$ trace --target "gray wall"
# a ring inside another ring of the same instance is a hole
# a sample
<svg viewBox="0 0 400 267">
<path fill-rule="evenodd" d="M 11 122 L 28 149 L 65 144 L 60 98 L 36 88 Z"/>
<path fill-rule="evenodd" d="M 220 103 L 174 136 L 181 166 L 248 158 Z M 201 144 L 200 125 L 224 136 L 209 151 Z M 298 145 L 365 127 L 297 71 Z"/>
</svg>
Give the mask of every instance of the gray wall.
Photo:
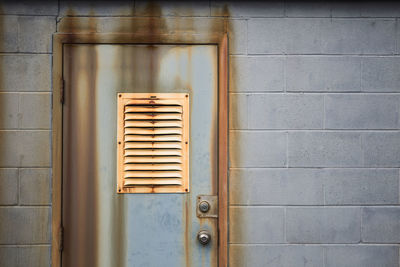
<svg viewBox="0 0 400 267">
<path fill-rule="evenodd" d="M 332 2 L 328 3 L 306 2 L 233 2 L 229 4 L 205 1 L 175 4 L 161 3 L 158 16 L 228 16 L 230 31 L 230 191 L 230 266 L 317 267 L 398 267 L 400 235 L 399 180 L 400 154 L 400 24 L 400 3 L 389 4 Z M 28 1 L 2 2 L 0 9 L 0 112 L 0 266 L 50 266 L 51 176 L 50 147 L 51 122 L 51 34 L 56 32 L 57 22 L 65 16 L 152 16 L 142 1 L 105 1 L 99 8 L 87 3 L 58 1 L 32 4 Z"/>
<path fill-rule="evenodd" d="M 240 48 L 231 52 L 231 85 L 230 198 L 230 266 L 317 267 L 358 267 L 399 266 L 400 219 L 399 196 L 400 137 L 399 127 L 400 89 L 399 25 L 400 4 L 348 3 L 302 3 L 288 2 L 284 4 L 258 4 L 258 9 L 236 4 L 231 13 L 243 27 L 244 40 Z"/>
<path fill-rule="evenodd" d="M 50 140 L 51 132 L 51 38 L 56 29 L 56 18 L 58 11 L 58 3 L 37 4 L 33 5 L 27 1 L 23 3 L 14 1 L 13 3 L 0 3 L 0 65 L 0 241 L 0 267 L 14 267 L 27 266 L 38 267 L 49 266 L 50 252 L 51 193 L 50 189 L 51 181 Z"/>
</svg>

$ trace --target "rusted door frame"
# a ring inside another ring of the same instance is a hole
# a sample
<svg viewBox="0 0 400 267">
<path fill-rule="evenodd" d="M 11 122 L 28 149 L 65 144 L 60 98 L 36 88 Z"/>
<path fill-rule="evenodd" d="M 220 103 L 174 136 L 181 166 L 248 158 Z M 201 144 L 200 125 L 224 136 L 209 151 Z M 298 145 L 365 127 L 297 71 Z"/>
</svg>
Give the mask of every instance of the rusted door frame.
<svg viewBox="0 0 400 267">
<path fill-rule="evenodd" d="M 52 135 L 52 160 L 53 164 L 52 183 L 52 267 L 61 267 L 62 238 L 63 234 L 62 223 L 62 148 L 63 103 L 63 44 L 184 44 L 188 45 L 203 44 L 210 44 L 218 46 L 218 67 L 219 99 L 218 116 L 219 120 L 218 171 L 219 217 L 218 221 L 219 239 L 218 254 L 220 267 L 226 267 L 228 263 L 228 165 L 228 40 L 227 31 L 219 33 L 192 34 L 193 32 L 186 34 L 159 34 L 155 35 L 149 34 L 105 33 L 71 34 L 55 34 L 53 37 L 53 65 L 52 72 L 53 94 L 52 117 L 53 132 Z"/>
</svg>

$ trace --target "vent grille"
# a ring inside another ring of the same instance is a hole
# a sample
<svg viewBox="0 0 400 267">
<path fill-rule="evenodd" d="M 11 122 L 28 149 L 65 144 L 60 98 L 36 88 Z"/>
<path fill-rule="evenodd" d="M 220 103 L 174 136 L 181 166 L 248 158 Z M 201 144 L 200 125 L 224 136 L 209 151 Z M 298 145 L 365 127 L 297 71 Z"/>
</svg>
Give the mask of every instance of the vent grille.
<svg viewBox="0 0 400 267">
<path fill-rule="evenodd" d="M 188 138 L 189 120 L 188 108 L 189 98 L 187 94 L 150 94 L 122 93 L 118 96 L 118 193 L 173 193 L 189 191 L 189 171 L 188 167 L 189 159 L 189 142 Z"/>
</svg>

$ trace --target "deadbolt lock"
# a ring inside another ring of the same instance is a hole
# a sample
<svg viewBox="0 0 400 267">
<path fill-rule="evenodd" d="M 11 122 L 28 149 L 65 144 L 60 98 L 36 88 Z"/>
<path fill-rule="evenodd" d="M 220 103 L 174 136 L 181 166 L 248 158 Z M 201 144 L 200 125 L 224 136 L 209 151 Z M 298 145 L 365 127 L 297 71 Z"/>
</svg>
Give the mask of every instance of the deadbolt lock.
<svg viewBox="0 0 400 267">
<path fill-rule="evenodd" d="M 197 217 L 200 218 L 217 218 L 218 216 L 218 198 L 217 196 L 209 195 L 199 195 L 197 196 L 196 209 Z"/>
<path fill-rule="evenodd" d="M 199 243 L 203 245 L 207 245 L 211 240 L 211 236 L 209 232 L 204 230 L 203 230 L 199 232 L 197 236 Z"/>
<path fill-rule="evenodd" d="M 208 212 L 210 208 L 210 205 L 208 201 L 203 200 L 203 202 L 202 200 L 199 204 L 199 210 L 204 213 Z"/>
</svg>

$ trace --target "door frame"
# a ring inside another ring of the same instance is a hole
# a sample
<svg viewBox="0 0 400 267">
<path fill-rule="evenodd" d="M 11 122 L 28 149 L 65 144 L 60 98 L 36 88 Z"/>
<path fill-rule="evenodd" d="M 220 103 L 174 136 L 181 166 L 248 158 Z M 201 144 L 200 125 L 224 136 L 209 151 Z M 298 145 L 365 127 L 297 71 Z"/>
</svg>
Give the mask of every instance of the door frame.
<svg viewBox="0 0 400 267">
<path fill-rule="evenodd" d="M 52 77 L 53 94 L 52 111 L 52 162 L 53 166 L 52 173 L 52 236 L 51 261 L 53 267 L 60 267 L 63 240 L 62 217 L 62 160 L 63 142 L 62 138 L 63 112 L 63 93 L 64 89 L 63 74 L 63 44 L 156 44 L 197 45 L 202 44 L 217 45 L 218 49 L 218 149 L 218 194 L 219 198 L 218 225 L 219 239 L 218 250 L 218 267 L 228 267 L 228 128 L 228 34 L 225 29 L 223 32 L 203 33 L 195 34 L 191 31 L 185 34 L 180 33 L 174 34 L 134 33 L 57 33 L 53 35 L 53 54 Z"/>
</svg>

